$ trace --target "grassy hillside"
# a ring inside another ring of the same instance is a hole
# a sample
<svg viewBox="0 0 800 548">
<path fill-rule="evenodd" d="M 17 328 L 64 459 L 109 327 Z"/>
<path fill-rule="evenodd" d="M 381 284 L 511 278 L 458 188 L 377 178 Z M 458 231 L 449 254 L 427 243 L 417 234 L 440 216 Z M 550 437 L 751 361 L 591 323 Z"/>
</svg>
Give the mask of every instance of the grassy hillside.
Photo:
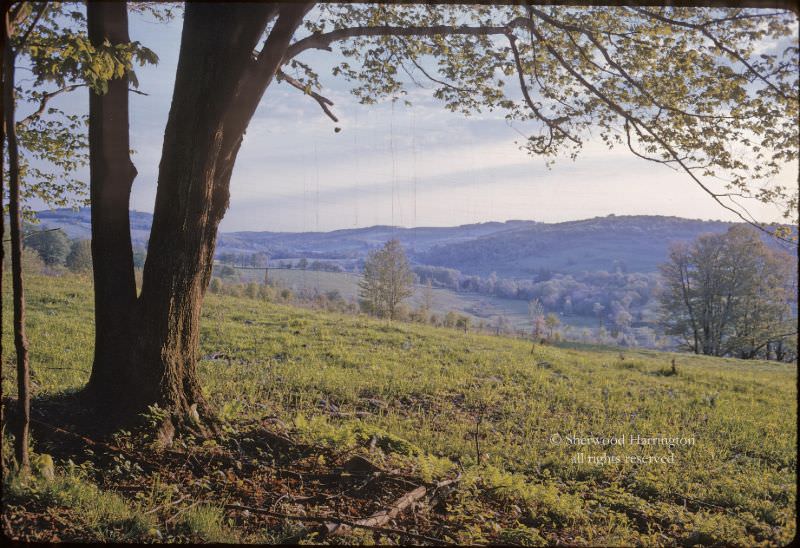
<svg viewBox="0 0 800 548">
<path fill-rule="evenodd" d="M 795 535 L 797 366 L 650 352 L 582 351 L 538 346 L 534 352 L 524 341 L 308 311 L 245 299 L 209 295 L 204 311 L 201 371 L 207 395 L 234 432 L 243 424 L 274 416 L 287 425 L 287 434 L 318 449 L 314 463 L 356 454 L 428 481 L 462 473 L 461 483 L 440 509 L 419 509 L 418 529 L 434 537 L 462 543 L 484 542 L 597 544 L 721 545 L 785 544 Z M 222 509 L 223 502 L 236 495 L 237 482 L 251 481 L 233 468 L 228 480 L 203 487 L 176 480 L 175 489 L 205 494 L 206 504 L 176 516 L 164 513 L 176 509 L 151 494 L 170 487 L 170 479 L 139 471 L 138 481 L 111 481 L 105 474 L 75 476 L 75 469 L 56 461 L 56 483 L 6 484 L 6 502 L 27 509 L 43 507 L 81 523 L 70 539 L 115 539 L 123 526 L 127 539 L 156 534 L 178 540 L 235 540 L 266 543 L 286 538 L 292 526 L 287 523 L 253 526 L 250 518 Z M 93 339 L 91 286 L 88 280 L 69 276 L 58 278 L 31 277 L 28 298 L 34 394 L 40 398 L 80 388 L 88 378 Z M 568 437 L 631 436 L 693 438 L 693 445 L 675 447 L 570 445 Z M 3 393 L 15 394 L 8 291 L 3 292 Z M 64 489 L 93 490 L 99 476 L 104 496 L 119 506 L 114 522 L 79 496 L 63 496 Z M 276 492 L 250 504 L 273 500 L 275 507 L 317 514 L 335 502 L 299 502 Z M 623 462 L 597 464 L 586 461 L 606 454 Z M 625 462 L 625 458 L 665 458 L 671 462 Z M 677 359 L 678 375 L 669 374 L 671 358 Z"/>
</svg>

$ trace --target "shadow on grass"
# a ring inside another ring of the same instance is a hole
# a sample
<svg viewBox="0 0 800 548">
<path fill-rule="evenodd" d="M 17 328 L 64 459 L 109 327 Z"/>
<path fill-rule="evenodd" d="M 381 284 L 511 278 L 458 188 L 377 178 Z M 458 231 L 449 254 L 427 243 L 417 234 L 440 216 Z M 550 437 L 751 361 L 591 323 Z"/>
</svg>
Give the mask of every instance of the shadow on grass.
<svg viewBox="0 0 800 548">
<path fill-rule="evenodd" d="M 122 428 L 137 428 L 145 425 L 144 418 L 134 413 L 124 420 L 102 407 L 96 405 L 83 389 L 58 392 L 36 397 L 31 400 L 30 409 L 31 420 L 30 429 L 35 452 L 49 454 L 58 460 L 70 459 L 77 463 L 86 459 L 86 448 L 97 445 L 101 447 L 109 441 L 114 433 Z M 5 397 L 2 402 L 3 410 L 3 419 L 2 424 L 6 432 L 14 433 L 19 417 L 16 399 Z"/>
<path fill-rule="evenodd" d="M 666 377 L 677 376 L 678 374 L 677 370 L 672 369 L 667 367 L 663 367 L 651 373 L 655 376 L 662 376 Z"/>
</svg>

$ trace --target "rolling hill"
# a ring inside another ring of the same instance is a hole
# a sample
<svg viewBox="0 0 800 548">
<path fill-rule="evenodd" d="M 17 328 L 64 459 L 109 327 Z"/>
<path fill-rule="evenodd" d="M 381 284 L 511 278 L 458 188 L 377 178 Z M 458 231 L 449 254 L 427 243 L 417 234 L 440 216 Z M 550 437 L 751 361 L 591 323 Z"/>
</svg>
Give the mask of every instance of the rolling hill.
<svg viewBox="0 0 800 548">
<path fill-rule="evenodd" d="M 617 265 L 628 272 L 654 272 L 666 258 L 669 245 L 676 241 L 689 241 L 704 233 L 720 233 L 726 231 L 733 223 L 684 219 L 675 217 L 649 216 L 612 216 L 552 224 L 542 223 L 517 227 L 498 233 L 485 235 L 468 241 L 440 244 L 415 257 L 420 263 L 457 269 L 464 273 L 485 276 L 493 272 L 505 277 L 526 278 L 543 269 L 567 273 L 604 270 L 613 271 Z"/>
<path fill-rule="evenodd" d="M 542 269 L 570 273 L 614 269 L 618 266 L 630 272 L 655 272 L 658 264 L 665 260 L 669 244 L 674 241 L 695 239 L 701 233 L 726 231 L 732 223 L 654 216 L 612 216 L 556 223 L 515 220 L 465 225 L 454 227 L 431 227 L 409 228 L 382 226 L 326 232 L 291 232 L 249 231 L 220 233 L 216 252 L 246 254 L 265 252 L 275 259 L 304 257 L 337 261 L 348 266 L 365 257 L 368 252 L 393 237 L 402 242 L 412 262 L 456 269 L 464 273 L 486 276 L 493 272 L 502 277 L 529 278 Z M 89 209 L 76 210 L 62 209 L 37 213 L 43 226 L 52 228 L 60 227 L 72 238 L 90 238 Z M 145 246 L 152 218 L 151 214 L 133 211 L 131 215 L 133 245 Z"/>
</svg>

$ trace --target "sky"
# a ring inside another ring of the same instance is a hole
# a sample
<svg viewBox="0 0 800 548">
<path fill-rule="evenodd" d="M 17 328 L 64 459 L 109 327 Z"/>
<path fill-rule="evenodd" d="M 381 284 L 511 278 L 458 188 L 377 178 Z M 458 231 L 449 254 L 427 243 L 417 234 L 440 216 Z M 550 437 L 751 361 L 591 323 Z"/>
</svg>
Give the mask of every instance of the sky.
<svg viewBox="0 0 800 548">
<path fill-rule="evenodd" d="M 520 134 L 496 112 L 467 117 L 446 111 L 431 95 L 432 89 L 408 88 L 412 106 L 387 101 L 374 105 L 360 105 L 343 82 L 325 74 L 334 53 L 316 52 L 303 58 L 317 68 L 340 123 L 327 119 L 315 101 L 285 83 L 270 85 L 247 131 L 232 177 L 230 206 L 220 230 L 321 231 L 377 225 L 413 226 L 446 226 L 516 219 L 555 222 L 609 215 L 666 215 L 705 219 L 736 220 L 683 173 L 634 157 L 627 149 L 609 150 L 598 142 L 589 142 L 575 161 L 561 157 L 550 167 L 519 149 Z M 131 209 L 152 212 L 164 131 L 172 94 L 180 42 L 181 18 L 162 24 L 133 13 L 130 22 L 130 36 L 157 52 L 161 62 L 155 67 L 138 67 L 136 71 L 143 95 L 131 94 L 131 143 L 138 172 L 131 195 Z M 777 208 L 753 202 L 747 206 L 760 222 L 781 221 Z M 61 106 L 88 113 L 88 92 L 82 91 L 60 98 Z M 797 169 L 783 172 L 778 180 L 796 185 Z"/>
</svg>

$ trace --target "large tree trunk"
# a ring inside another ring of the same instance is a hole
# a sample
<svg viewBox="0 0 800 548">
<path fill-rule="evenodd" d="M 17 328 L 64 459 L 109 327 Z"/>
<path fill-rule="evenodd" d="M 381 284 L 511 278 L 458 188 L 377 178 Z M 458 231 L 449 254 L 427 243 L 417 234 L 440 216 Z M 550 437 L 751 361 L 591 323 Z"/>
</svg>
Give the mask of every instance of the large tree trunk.
<svg viewBox="0 0 800 548">
<path fill-rule="evenodd" d="M 125 379 L 124 372 L 130 352 L 130 318 L 136 304 L 136 293 L 129 219 L 129 198 L 136 170 L 130 159 L 128 96 L 128 76 L 108 81 L 108 90 L 103 96 L 90 90 L 90 123 L 89 127 L 92 234 L 92 250 L 95 304 L 95 349 L 94 362 L 88 388 L 91 395 L 101 401 L 109 396 L 116 399 Z M 106 40 L 113 45 L 129 42 L 126 2 L 94 2 L 87 2 L 88 34 L 93 46 L 101 46 Z"/>
<path fill-rule="evenodd" d="M 14 97 L 15 69 L 14 65 L 16 56 L 14 49 L 8 42 L 8 30 L 10 26 L 7 12 L 4 16 L 3 38 L 6 45 L 3 55 L 3 117 L 8 148 L 9 166 L 9 203 L 11 238 L 12 275 L 14 314 L 14 340 L 17 357 L 17 373 L 18 395 L 17 426 L 14 430 L 15 436 L 15 454 L 19 468 L 25 471 L 29 466 L 28 443 L 30 418 L 30 393 L 28 351 L 28 343 L 25 331 L 25 302 L 22 269 L 21 267 L 22 253 L 19 166 L 19 155 L 15 124 L 15 106 Z"/>
<path fill-rule="evenodd" d="M 0 330 L 2 330 L 3 299 L 2 284 L 4 268 L 5 254 L 4 239 L 5 241 L 5 216 L 3 203 L 5 183 L 4 161 L 0 161 Z M 0 41 L 0 63 L 5 57 L 5 51 L 8 43 L 6 17 L 7 17 L 8 3 L 4 0 L 0 0 L 0 24 L 4 25 L 0 33 L 3 37 Z M 4 116 L 5 86 L 5 71 L 0 68 L 0 104 L 0 116 Z M 5 124 L 4 120 L 0 122 L 0 159 L 5 158 L 5 148 L 6 144 L 5 135 Z M 0 332 L 0 370 L 2 369 L 3 359 L 2 361 L 3 351 L 2 335 Z"/>
<path fill-rule="evenodd" d="M 129 323 L 131 347 L 127 357 L 112 375 L 93 374 L 95 391 L 109 393 L 118 408 L 129 414 L 155 403 L 171 411 L 176 420 L 206 418 L 209 410 L 202 396 L 196 371 L 201 305 L 210 278 L 218 226 L 228 206 L 230 177 L 247 126 L 265 90 L 277 70 L 291 38 L 311 4 L 222 4 L 188 3 L 186 9 L 174 92 L 162 151 L 155 208 L 143 278 L 142 290 Z M 260 54 L 253 56 L 269 20 L 279 15 Z M 120 244 L 123 236 L 117 233 L 113 240 Z M 109 269 L 102 276 L 111 276 Z"/>
</svg>

